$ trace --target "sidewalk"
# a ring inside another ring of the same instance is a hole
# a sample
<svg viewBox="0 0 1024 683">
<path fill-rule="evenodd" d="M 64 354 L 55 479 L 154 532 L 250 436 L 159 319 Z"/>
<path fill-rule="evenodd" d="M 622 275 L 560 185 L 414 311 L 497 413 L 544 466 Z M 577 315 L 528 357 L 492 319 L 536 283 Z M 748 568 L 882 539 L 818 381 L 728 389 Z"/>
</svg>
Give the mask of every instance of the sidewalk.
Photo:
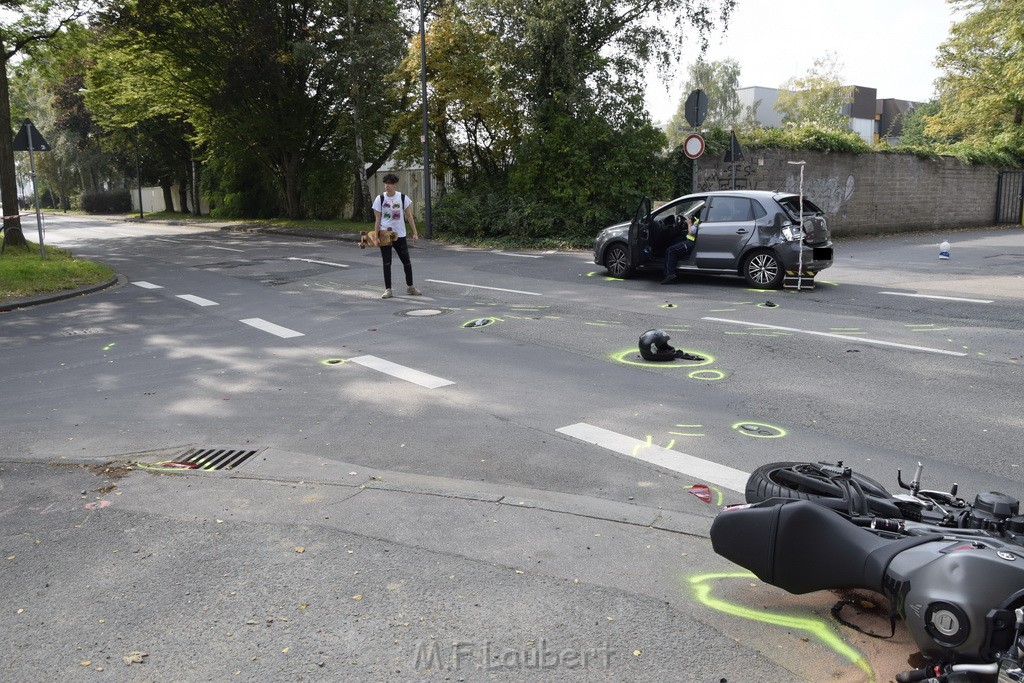
<svg viewBox="0 0 1024 683">
<path fill-rule="evenodd" d="M 694 512 L 657 510 L 580 496 L 381 471 L 268 448 L 233 472 L 164 472 L 142 469 L 129 458 L 116 463 L 7 463 L 0 466 L 1 517 L 4 533 L 4 605 L 0 622 L 10 648 L 0 661 L 2 679 L 44 681 L 111 680 L 290 680 L 357 681 L 434 680 L 793 681 L 793 670 L 738 644 L 753 640 L 760 625 L 725 616 L 695 601 L 685 577 L 736 570 L 711 552 L 705 535 L 710 509 L 684 492 L 679 502 Z M 829 679 L 863 681 L 863 673 L 820 647 L 780 628 L 774 637 L 797 647 L 815 671 L 827 660 Z M 174 454 L 151 453 L 139 457 L 152 465 Z"/>
</svg>

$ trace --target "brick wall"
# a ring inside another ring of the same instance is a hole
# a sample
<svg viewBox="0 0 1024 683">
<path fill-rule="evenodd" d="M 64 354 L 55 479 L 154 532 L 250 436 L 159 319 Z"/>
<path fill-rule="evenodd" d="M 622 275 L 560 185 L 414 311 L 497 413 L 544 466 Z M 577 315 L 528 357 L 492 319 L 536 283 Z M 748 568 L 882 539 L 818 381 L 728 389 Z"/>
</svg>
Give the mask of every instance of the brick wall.
<svg viewBox="0 0 1024 683">
<path fill-rule="evenodd" d="M 996 212 L 998 168 L 966 165 L 951 157 L 929 160 L 898 154 L 844 154 L 779 150 L 761 150 L 749 153 L 746 162 L 735 165 L 735 187 L 799 192 L 800 166 L 788 162 L 804 160 L 804 195 L 827 213 L 834 236 L 993 225 Z M 732 165 L 701 158 L 698 164 L 698 191 L 731 189 L 733 176 Z"/>
</svg>

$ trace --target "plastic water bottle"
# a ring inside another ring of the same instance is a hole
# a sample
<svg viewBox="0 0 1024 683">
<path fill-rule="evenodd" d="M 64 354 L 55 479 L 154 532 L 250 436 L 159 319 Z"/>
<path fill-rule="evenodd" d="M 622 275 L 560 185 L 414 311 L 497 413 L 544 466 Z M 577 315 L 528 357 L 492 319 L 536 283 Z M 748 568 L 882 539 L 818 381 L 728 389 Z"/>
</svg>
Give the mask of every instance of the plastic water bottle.
<svg viewBox="0 0 1024 683">
<path fill-rule="evenodd" d="M 950 259 L 950 243 L 944 239 L 940 245 L 939 260 L 946 260 Z"/>
</svg>

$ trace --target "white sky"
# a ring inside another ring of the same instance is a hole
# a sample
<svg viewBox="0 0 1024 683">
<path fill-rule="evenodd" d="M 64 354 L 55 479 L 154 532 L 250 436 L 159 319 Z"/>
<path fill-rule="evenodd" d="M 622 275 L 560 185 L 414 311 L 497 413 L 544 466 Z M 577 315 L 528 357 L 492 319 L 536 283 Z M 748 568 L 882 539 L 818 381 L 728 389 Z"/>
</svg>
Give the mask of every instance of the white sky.
<svg viewBox="0 0 1024 683">
<path fill-rule="evenodd" d="M 876 88 L 878 97 L 928 101 L 934 96 L 934 81 L 941 73 L 933 66 L 939 45 L 945 41 L 955 17 L 946 0 L 738 0 L 725 35 L 720 31 L 711 36 L 705 59 L 710 61 L 734 58 L 741 66 L 739 87 L 759 86 L 778 87 L 789 78 L 806 74 L 816 60 L 830 51 L 836 53 L 845 84 Z M 684 58 L 676 78 L 666 84 L 651 69 L 647 91 L 647 106 L 655 123 L 668 121 L 689 93 L 682 92 L 690 66 L 697 57 L 697 49 Z"/>
</svg>

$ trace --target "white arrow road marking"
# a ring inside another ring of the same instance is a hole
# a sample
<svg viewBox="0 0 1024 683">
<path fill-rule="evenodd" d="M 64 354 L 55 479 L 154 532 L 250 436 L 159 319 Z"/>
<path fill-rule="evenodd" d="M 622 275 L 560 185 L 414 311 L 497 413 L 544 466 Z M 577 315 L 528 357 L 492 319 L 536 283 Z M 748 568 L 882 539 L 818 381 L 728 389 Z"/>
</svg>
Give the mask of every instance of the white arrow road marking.
<svg viewBox="0 0 1024 683">
<path fill-rule="evenodd" d="M 405 380 L 427 388 L 437 388 L 453 384 L 454 382 L 437 377 L 370 355 L 366 355 L 350 359 L 352 362 L 397 378 Z"/>
<path fill-rule="evenodd" d="M 184 295 L 176 295 L 177 297 L 182 299 L 204 307 L 209 306 L 214 306 L 219 305 L 218 303 L 195 295 L 186 294 Z"/>
<path fill-rule="evenodd" d="M 743 321 L 710 317 L 704 317 L 703 320 L 768 329 L 798 333 L 844 340 L 860 343 L 865 343 L 941 354 L 962 357 L 966 357 L 967 353 L 898 343 L 868 338 L 822 332 Z"/>
<path fill-rule="evenodd" d="M 653 444 L 584 423 L 577 423 L 555 431 L 588 443 L 674 471 L 738 492 L 744 492 L 749 474 L 739 470 L 670 449 L 663 448 Z"/>
<path fill-rule="evenodd" d="M 261 330 L 275 335 L 282 338 L 288 338 L 304 336 L 304 333 L 298 332 L 269 322 L 260 318 L 241 319 L 240 322 Z"/>
</svg>

